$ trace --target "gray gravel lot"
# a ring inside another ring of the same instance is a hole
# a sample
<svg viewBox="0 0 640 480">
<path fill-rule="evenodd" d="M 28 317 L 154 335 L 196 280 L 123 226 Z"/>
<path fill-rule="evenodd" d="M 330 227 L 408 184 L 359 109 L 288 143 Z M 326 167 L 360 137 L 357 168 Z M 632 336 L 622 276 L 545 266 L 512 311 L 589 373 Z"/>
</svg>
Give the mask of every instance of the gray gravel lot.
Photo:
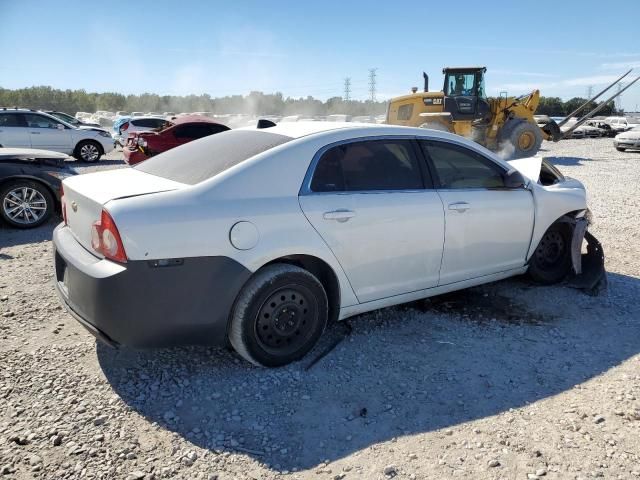
<svg viewBox="0 0 640 480">
<path fill-rule="evenodd" d="M 97 344 L 60 306 L 54 293 L 50 238 L 54 222 L 32 231 L 0 230 L 0 478 L 227 479 L 312 478 L 323 479 L 537 479 L 640 478 L 640 279 L 639 214 L 640 152 L 615 152 L 610 138 L 544 143 L 545 152 L 564 173 L 585 182 L 595 220 L 592 231 L 605 247 L 609 292 L 594 298 L 565 286 L 541 287 L 516 278 L 422 302 L 385 309 L 349 320 L 354 332 L 309 371 L 305 369 L 317 352 L 301 362 L 278 370 L 256 369 L 227 351 L 204 348 L 184 348 L 156 351 L 112 350 Z M 98 166 L 76 165 L 79 172 L 122 166 L 118 151 Z M 344 334 L 339 324 L 329 329 L 324 344 Z"/>
</svg>

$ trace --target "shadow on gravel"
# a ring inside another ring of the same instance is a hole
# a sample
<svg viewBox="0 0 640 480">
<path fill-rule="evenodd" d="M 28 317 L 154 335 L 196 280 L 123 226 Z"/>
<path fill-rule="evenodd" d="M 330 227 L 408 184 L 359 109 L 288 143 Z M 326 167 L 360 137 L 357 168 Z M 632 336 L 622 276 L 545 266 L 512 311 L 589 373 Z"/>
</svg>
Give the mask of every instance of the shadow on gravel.
<svg viewBox="0 0 640 480">
<path fill-rule="evenodd" d="M 568 157 L 548 156 L 543 157 L 548 160 L 553 164 L 557 166 L 557 165 L 566 166 L 573 166 L 582 165 L 583 162 L 593 161 L 592 159 L 583 157 Z"/>
<path fill-rule="evenodd" d="M 61 221 L 58 217 L 54 216 L 49 221 L 38 227 L 31 229 L 19 229 L 10 227 L 0 222 L 0 253 L 5 248 L 25 244 L 48 241 L 52 240 L 52 233 L 55 228 Z"/>
<path fill-rule="evenodd" d="M 590 298 L 575 290 L 562 287 L 532 287 L 518 278 L 417 303 L 382 310 L 352 319 L 353 334 L 307 372 L 306 368 L 322 347 L 298 364 L 276 370 L 256 369 L 229 352 L 203 348 L 187 348 L 157 351 L 114 350 L 97 345 L 98 362 L 115 391 L 133 410 L 201 447 L 221 452 L 244 452 L 276 470 L 309 469 L 326 460 L 333 461 L 391 438 L 443 429 L 519 407 L 560 393 L 604 372 L 640 352 L 639 311 L 632 299 L 640 294 L 640 279 L 609 273 L 610 294 Z M 343 329 L 333 325 L 322 340 L 327 344 Z"/>
</svg>

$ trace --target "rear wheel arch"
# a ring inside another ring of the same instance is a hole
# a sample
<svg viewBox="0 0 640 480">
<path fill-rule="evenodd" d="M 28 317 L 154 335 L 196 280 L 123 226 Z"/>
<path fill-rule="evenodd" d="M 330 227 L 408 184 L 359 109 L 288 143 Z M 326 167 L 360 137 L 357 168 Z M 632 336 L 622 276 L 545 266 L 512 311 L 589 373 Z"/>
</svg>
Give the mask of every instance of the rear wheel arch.
<svg viewBox="0 0 640 480">
<path fill-rule="evenodd" d="M 326 292 L 329 305 L 329 314 L 328 323 L 330 324 L 338 320 L 339 316 L 341 299 L 340 286 L 338 278 L 332 267 L 322 259 L 311 255 L 301 254 L 295 254 L 274 259 L 269 262 L 259 269 L 256 273 L 265 267 L 272 264 L 281 263 L 289 264 L 297 266 L 307 271 L 313 275 L 320 281 Z"/>
</svg>

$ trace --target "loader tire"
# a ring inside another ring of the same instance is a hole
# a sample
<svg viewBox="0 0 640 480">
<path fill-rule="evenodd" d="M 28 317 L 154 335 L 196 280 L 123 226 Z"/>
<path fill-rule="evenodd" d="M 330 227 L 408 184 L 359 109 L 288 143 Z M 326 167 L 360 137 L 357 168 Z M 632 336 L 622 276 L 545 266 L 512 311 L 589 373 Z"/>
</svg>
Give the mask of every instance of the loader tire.
<svg viewBox="0 0 640 480">
<path fill-rule="evenodd" d="M 539 151 L 543 138 L 542 130 L 537 125 L 524 121 L 520 121 L 511 124 L 507 123 L 504 128 L 502 136 L 503 140 L 500 144 L 500 152 L 505 159 L 521 158 L 526 157 L 533 156 Z"/>
</svg>

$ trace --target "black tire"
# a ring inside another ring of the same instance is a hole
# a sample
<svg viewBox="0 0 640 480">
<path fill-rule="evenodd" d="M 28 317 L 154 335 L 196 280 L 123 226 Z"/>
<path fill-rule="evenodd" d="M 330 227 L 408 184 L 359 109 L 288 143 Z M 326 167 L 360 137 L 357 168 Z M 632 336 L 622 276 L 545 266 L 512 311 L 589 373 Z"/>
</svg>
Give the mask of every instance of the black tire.
<svg viewBox="0 0 640 480">
<path fill-rule="evenodd" d="M 24 229 L 33 228 L 40 226 L 49 219 L 54 209 L 54 200 L 52 195 L 48 189 L 40 183 L 26 180 L 16 180 L 5 184 L 0 187 L 0 216 L 2 220 L 11 226 Z M 22 201 L 26 194 L 27 202 Z M 28 207 L 24 208 L 25 203 Z"/>
<path fill-rule="evenodd" d="M 328 316 L 328 302 L 326 293 L 321 283 L 314 275 L 299 267 L 287 264 L 274 264 L 266 267 L 256 273 L 243 288 L 236 300 L 232 313 L 229 334 L 229 341 L 238 354 L 255 365 L 267 367 L 279 367 L 300 359 L 314 347 L 326 327 Z"/>
<path fill-rule="evenodd" d="M 626 150 L 625 148 L 617 147 L 616 146 L 616 150 L 620 152 L 625 152 Z"/>
<path fill-rule="evenodd" d="M 541 146 L 543 138 L 542 130 L 537 125 L 524 121 L 512 121 L 506 124 L 501 136 L 500 149 L 507 158 L 521 158 L 535 155 L 539 150 Z"/>
<path fill-rule="evenodd" d="M 555 223 L 544 234 L 530 261 L 528 273 L 531 278 L 538 283 L 549 285 L 557 283 L 561 281 L 569 274 L 571 266 L 571 232 L 569 226 L 564 223 Z"/>
<path fill-rule="evenodd" d="M 78 143 L 74 151 L 74 157 L 79 160 L 85 162 L 90 163 L 97 162 L 104 153 L 102 146 L 98 142 L 91 140 L 84 140 Z"/>
</svg>

